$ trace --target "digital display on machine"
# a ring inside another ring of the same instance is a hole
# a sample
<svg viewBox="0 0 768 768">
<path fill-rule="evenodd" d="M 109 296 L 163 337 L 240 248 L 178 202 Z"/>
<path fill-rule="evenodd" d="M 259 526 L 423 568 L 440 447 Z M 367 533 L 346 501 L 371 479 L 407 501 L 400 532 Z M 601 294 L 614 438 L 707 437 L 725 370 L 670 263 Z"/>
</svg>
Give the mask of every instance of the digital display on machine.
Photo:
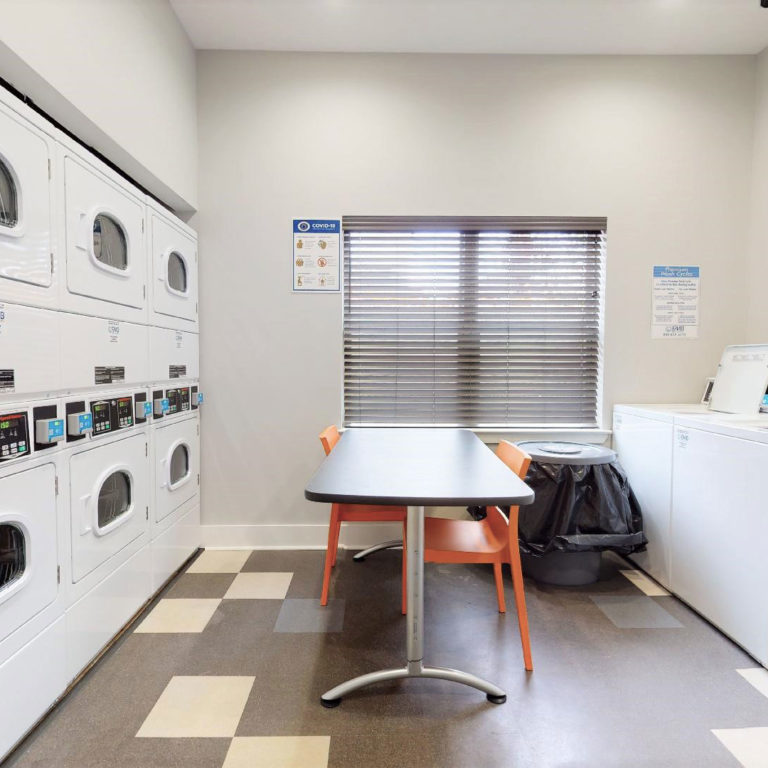
<svg viewBox="0 0 768 768">
<path fill-rule="evenodd" d="M 169 402 L 168 414 L 172 414 L 190 410 L 190 391 L 189 387 L 182 388 L 170 389 L 166 391 L 166 396 Z"/>
<path fill-rule="evenodd" d="M 28 454 L 30 450 L 27 414 L 2 414 L 0 418 L 0 462 Z"/>
<path fill-rule="evenodd" d="M 112 428 L 111 417 L 111 411 L 109 401 L 96 401 L 91 403 L 91 409 L 93 425 L 93 434 L 97 435 L 110 432 Z"/>
<path fill-rule="evenodd" d="M 133 401 L 131 397 L 124 397 L 117 400 L 117 422 L 118 428 L 125 428 L 133 426 Z"/>
</svg>

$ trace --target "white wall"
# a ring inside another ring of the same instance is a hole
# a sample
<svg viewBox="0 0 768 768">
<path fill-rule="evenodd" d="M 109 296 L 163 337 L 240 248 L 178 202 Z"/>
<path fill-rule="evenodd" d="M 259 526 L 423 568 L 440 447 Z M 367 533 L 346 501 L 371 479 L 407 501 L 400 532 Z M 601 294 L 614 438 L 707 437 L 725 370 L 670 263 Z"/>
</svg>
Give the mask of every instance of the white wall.
<svg viewBox="0 0 768 768">
<path fill-rule="evenodd" d="M 768 343 L 768 311 L 766 311 L 766 286 L 768 286 L 768 48 L 756 58 L 755 123 L 754 146 L 754 157 L 751 196 L 751 220 L 748 256 L 749 297 L 746 340 L 755 343 Z"/>
<path fill-rule="evenodd" d="M 700 396 L 704 378 L 713 373 L 723 347 L 742 338 L 746 316 L 744 269 L 753 123 L 754 63 L 753 57 L 530 57 L 302 54 L 203 52 L 198 54 L 200 171 L 201 303 L 202 378 L 208 394 L 204 416 L 204 522 L 208 524 L 271 525 L 317 523 L 317 529 L 239 529 L 210 536 L 211 543 L 238 543 L 240 535 L 264 543 L 322 540 L 327 510 L 303 500 L 303 485 L 322 458 L 317 432 L 341 417 L 341 296 L 291 294 L 291 218 L 362 214 L 583 215 L 609 218 L 605 350 L 605 424 L 613 402 L 692 401 Z M 699 340 L 650 340 L 650 277 L 653 264 L 699 264 L 702 268 L 702 326 Z"/>
<path fill-rule="evenodd" d="M 197 140 L 195 52 L 167 0 L 0 0 L 0 76 L 30 97 L 66 127 L 118 165 L 166 203 L 183 213 L 195 209 L 197 201 Z"/>
</svg>

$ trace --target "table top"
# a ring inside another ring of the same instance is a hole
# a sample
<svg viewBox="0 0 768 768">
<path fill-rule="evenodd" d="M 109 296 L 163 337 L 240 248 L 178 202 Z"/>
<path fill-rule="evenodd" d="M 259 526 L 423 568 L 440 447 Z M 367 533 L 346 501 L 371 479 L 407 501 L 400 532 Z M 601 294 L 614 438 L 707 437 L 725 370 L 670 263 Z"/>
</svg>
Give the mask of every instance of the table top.
<svg viewBox="0 0 768 768">
<path fill-rule="evenodd" d="M 306 486 L 305 498 L 319 502 L 414 506 L 475 506 L 498 505 L 507 506 L 530 504 L 534 498 L 534 492 L 511 470 L 470 430 L 439 428 L 362 428 L 347 430 Z"/>
</svg>

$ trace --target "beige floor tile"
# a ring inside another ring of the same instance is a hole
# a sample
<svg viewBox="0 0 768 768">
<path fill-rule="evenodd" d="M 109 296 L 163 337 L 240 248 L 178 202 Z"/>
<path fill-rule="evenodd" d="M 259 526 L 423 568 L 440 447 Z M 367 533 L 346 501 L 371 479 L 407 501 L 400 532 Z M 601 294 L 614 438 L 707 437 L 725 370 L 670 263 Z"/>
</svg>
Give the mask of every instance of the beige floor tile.
<svg viewBox="0 0 768 768">
<path fill-rule="evenodd" d="M 201 737 L 233 737 L 250 693 L 255 678 L 246 676 L 177 676 L 172 678 L 137 733 L 137 737 L 158 738 Z"/>
<path fill-rule="evenodd" d="M 712 731 L 715 735 L 741 764 L 745 768 L 768 768 L 768 727 L 754 727 L 750 728 L 721 729 Z"/>
<path fill-rule="evenodd" d="M 238 574 L 226 593 L 223 599 L 285 599 L 293 574 L 288 572 L 248 572 Z"/>
<path fill-rule="evenodd" d="M 740 675 L 765 696 L 768 697 L 768 670 L 761 667 L 756 668 L 749 668 L 736 670 Z"/>
<path fill-rule="evenodd" d="M 188 573 L 239 573 L 252 552 L 252 550 L 246 549 L 241 550 L 205 550 L 192 564 L 187 570 Z"/>
<path fill-rule="evenodd" d="M 330 742 L 330 736 L 296 736 L 294 737 L 238 737 L 233 740 L 222 768 L 327 768 Z"/>
<path fill-rule="evenodd" d="M 162 599 L 136 629 L 134 633 L 200 633 L 204 630 L 220 603 L 221 599 Z"/>
<path fill-rule="evenodd" d="M 651 597 L 668 596 L 670 593 L 653 580 L 640 571 L 633 569 L 623 569 L 619 571 L 631 582 L 646 595 Z"/>
</svg>

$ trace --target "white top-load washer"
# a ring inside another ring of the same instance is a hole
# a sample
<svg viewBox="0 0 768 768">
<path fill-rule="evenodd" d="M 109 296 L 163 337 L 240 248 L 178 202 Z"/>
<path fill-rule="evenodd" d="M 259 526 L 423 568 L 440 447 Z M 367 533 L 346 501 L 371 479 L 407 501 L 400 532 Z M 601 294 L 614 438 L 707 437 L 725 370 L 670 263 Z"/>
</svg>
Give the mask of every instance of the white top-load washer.
<svg viewBox="0 0 768 768">
<path fill-rule="evenodd" d="M 150 302 L 149 321 L 151 325 L 177 329 L 198 333 L 198 291 L 197 236 L 193 230 L 164 209 L 151 198 L 147 197 L 148 238 L 150 282 Z"/>
<path fill-rule="evenodd" d="M 27 305 L 54 308 L 58 300 L 55 268 L 56 254 L 52 207 L 52 180 L 54 144 L 49 134 L 40 128 L 41 118 L 20 102 L 13 100 L 19 106 L 15 110 L 0 102 L 0 299 Z"/>
<path fill-rule="evenodd" d="M 145 237 L 145 200 L 120 176 L 66 137 L 62 137 L 58 150 L 59 186 L 64 212 L 64 231 L 61 236 L 64 247 L 64 277 L 59 307 L 67 311 L 139 323 L 147 323 L 147 257 Z"/>
</svg>

